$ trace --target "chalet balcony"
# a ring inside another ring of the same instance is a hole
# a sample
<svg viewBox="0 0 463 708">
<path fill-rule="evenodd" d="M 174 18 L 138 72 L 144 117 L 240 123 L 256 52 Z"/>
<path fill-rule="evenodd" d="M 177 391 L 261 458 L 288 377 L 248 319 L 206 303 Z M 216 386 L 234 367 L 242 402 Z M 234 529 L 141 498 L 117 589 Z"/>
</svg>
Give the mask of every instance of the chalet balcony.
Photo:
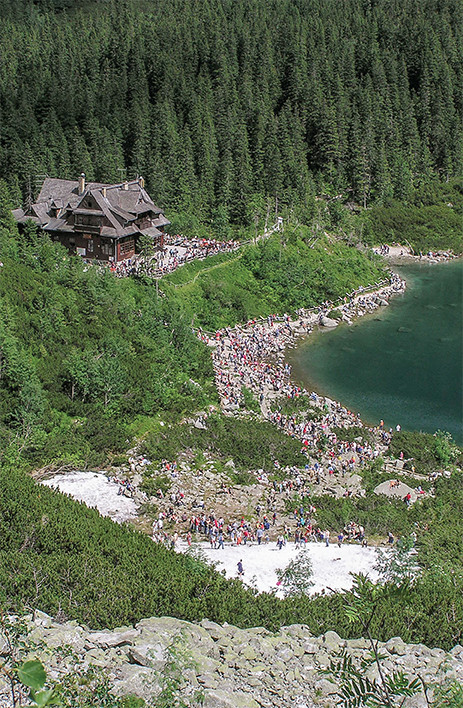
<svg viewBox="0 0 463 708">
<path fill-rule="evenodd" d="M 102 228 L 99 224 L 80 224 L 76 223 L 74 226 L 74 230 L 77 232 L 81 232 L 90 233 L 96 235 L 100 235 Z"/>
</svg>

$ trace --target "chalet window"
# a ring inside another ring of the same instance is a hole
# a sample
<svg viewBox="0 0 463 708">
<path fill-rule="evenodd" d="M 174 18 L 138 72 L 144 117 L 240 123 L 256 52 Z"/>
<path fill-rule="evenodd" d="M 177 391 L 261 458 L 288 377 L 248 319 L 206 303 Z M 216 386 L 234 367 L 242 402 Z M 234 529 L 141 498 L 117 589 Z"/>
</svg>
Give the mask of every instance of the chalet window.
<svg viewBox="0 0 463 708">
<path fill-rule="evenodd" d="M 134 242 L 133 240 L 130 240 L 120 243 L 120 254 L 123 255 L 128 253 L 134 250 Z"/>
<path fill-rule="evenodd" d="M 104 241 L 102 244 L 101 249 L 103 254 L 108 256 L 113 255 L 112 241 Z"/>
<path fill-rule="evenodd" d="M 93 252 L 94 250 L 94 243 L 93 239 L 89 239 L 87 242 L 87 251 L 89 252 Z"/>
</svg>

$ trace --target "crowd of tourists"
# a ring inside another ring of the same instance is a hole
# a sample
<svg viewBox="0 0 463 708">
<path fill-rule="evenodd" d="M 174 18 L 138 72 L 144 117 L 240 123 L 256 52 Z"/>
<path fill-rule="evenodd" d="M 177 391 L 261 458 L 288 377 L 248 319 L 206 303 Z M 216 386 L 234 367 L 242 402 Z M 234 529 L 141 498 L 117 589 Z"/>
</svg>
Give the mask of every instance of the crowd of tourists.
<svg viewBox="0 0 463 708">
<path fill-rule="evenodd" d="M 204 503 L 197 505 L 197 510 L 189 519 L 175 508 L 176 499 L 171 506 L 171 520 L 185 521 L 188 528 L 186 539 L 189 545 L 194 534 L 201 534 L 213 548 L 222 549 L 225 542 L 237 545 L 275 543 L 281 548 L 290 541 L 299 545 L 311 541 L 341 546 L 344 541 L 354 541 L 366 545 L 365 530 L 353 521 L 330 537 L 330 531 L 321 529 L 316 523 L 316 510 L 310 502 L 310 484 L 328 484 L 332 479 L 343 485 L 344 479 L 384 452 L 391 440 L 393 431 L 385 428 L 383 420 L 377 427 L 366 429 L 367 434 L 353 440 L 341 432 L 352 427 L 363 428 L 360 417 L 340 404 L 295 385 L 291 380 L 291 366 L 284 361 L 284 349 L 309 332 L 335 308 L 341 311 L 342 317 L 349 321 L 355 316 L 373 311 L 393 294 L 402 291 L 405 283 L 396 275 L 392 275 L 390 282 L 370 294 L 361 289 L 350 294 L 339 303 L 327 302 L 315 310 L 299 310 L 296 320 L 287 315 L 273 316 L 249 322 L 245 325 L 221 330 L 213 334 L 198 331 L 198 336 L 211 346 L 216 385 L 220 395 L 223 410 L 227 413 L 237 411 L 244 403 L 242 390 L 245 385 L 258 401 L 263 417 L 301 443 L 301 451 L 306 459 L 303 467 L 292 466 L 284 469 L 285 477 L 280 481 L 259 480 L 265 490 L 263 506 L 259 503 L 252 523 L 243 519 L 227 521 L 204 508 Z M 286 506 L 295 493 L 304 505 L 294 510 L 293 528 L 281 524 L 277 510 L 281 505 L 281 496 Z M 285 413 L 282 404 L 285 399 L 295 400 L 303 397 L 305 401 L 295 413 Z M 345 497 L 353 493 L 345 484 Z M 275 469 L 280 468 L 280 462 L 275 458 Z M 160 535 L 157 526 L 154 535 Z"/>
<path fill-rule="evenodd" d="M 217 388 L 221 397 L 222 407 L 227 411 L 238 410 L 243 400 L 242 388 L 246 386 L 259 402 L 263 415 L 290 434 L 301 439 L 309 446 L 314 446 L 322 433 L 325 437 L 331 427 L 347 427 L 361 424 L 360 419 L 335 402 L 323 399 L 296 386 L 291 381 L 291 368 L 283 359 L 283 353 L 286 347 L 295 343 L 297 338 L 311 332 L 314 327 L 335 308 L 341 312 L 343 319 L 350 321 L 357 315 L 373 311 L 393 294 L 404 289 L 404 283 L 397 275 L 392 275 L 390 283 L 378 292 L 368 295 L 363 290 L 352 293 L 340 303 L 325 303 L 315 310 L 299 310 L 297 319 L 291 319 L 289 315 L 278 317 L 271 315 L 264 320 L 253 320 L 245 325 L 221 330 L 211 335 L 198 330 L 198 336 L 214 346 L 213 363 Z M 297 423 L 295 416 L 284 416 L 270 408 L 270 401 L 283 394 L 290 398 L 309 396 L 313 404 L 326 412 L 321 420 L 308 420 Z M 362 455 L 371 455 L 374 451 L 364 451 Z"/>
<path fill-rule="evenodd" d="M 294 543 L 298 548 L 307 543 L 314 542 L 321 543 L 328 547 L 331 541 L 341 547 L 344 541 L 357 542 L 363 546 L 367 546 L 364 527 L 354 522 L 348 522 L 340 532 L 333 536 L 328 529 L 322 530 L 313 517 L 317 509 L 310 504 L 307 508 L 301 507 L 294 510 L 294 528 L 285 523 L 278 533 L 274 533 L 277 516 L 276 512 L 261 513 L 257 521 L 253 523 L 244 519 L 227 522 L 223 517 L 217 517 L 212 513 L 193 514 L 188 520 L 185 512 L 181 521 L 187 522 L 188 529 L 185 538 L 188 546 L 192 545 L 193 535 L 196 540 L 199 534 L 208 542 L 211 548 L 219 550 L 225 548 L 225 543 L 234 546 L 246 546 L 252 544 L 265 545 L 274 543 L 280 550 L 289 543 Z M 180 538 L 177 530 L 170 536 L 164 531 L 164 523 L 171 520 L 168 513 L 162 511 L 152 525 L 152 539 L 174 548 Z"/>
<path fill-rule="evenodd" d="M 188 239 L 182 236 L 166 237 L 164 249 L 158 252 L 156 266 L 155 275 L 158 277 L 176 270 L 179 266 L 194 260 L 201 260 L 207 257 L 221 253 L 228 253 L 236 251 L 240 248 L 240 242 L 231 240 L 227 241 L 221 241 L 214 239 L 206 239 L 196 238 Z"/>
<path fill-rule="evenodd" d="M 115 276 L 120 278 L 124 277 L 145 275 L 149 277 L 158 278 L 174 271 L 180 266 L 195 260 L 201 260 L 220 253 L 230 253 L 238 250 L 241 245 L 239 241 L 230 240 L 222 241 L 216 239 L 188 238 L 179 235 L 173 236 L 166 235 L 163 248 L 156 251 L 154 255 L 147 259 L 142 255 L 138 254 L 118 262 L 109 262 L 109 269 Z"/>
</svg>

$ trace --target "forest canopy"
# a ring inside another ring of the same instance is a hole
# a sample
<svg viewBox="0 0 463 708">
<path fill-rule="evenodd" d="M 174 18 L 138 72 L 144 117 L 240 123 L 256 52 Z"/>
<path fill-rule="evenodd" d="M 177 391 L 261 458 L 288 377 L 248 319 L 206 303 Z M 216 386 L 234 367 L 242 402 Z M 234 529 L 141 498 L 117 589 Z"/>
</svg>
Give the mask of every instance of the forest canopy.
<svg viewBox="0 0 463 708">
<path fill-rule="evenodd" d="M 314 194 L 343 192 L 364 205 L 393 198 L 407 202 L 415 189 L 433 177 L 444 179 L 463 173 L 462 119 L 463 113 L 463 7 L 459 0 L 238 0 L 181 0 L 135 0 L 69 3 L 65 0 L 2 2 L 0 89 L 0 174 L 15 188 L 16 201 L 33 198 L 44 174 L 70 179 L 84 171 L 89 179 L 117 182 L 125 175 L 144 174 L 151 196 L 165 208 L 186 210 L 214 224 L 251 222 L 252 205 L 269 196 L 300 211 L 302 221 L 309 223 Z"/>
</svg>

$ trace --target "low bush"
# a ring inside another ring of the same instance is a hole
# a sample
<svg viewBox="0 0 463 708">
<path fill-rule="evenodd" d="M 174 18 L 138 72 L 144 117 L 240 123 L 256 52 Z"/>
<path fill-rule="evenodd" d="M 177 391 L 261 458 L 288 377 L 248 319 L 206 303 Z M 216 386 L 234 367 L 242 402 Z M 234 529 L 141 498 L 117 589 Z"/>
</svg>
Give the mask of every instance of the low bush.
<svg viewBox="0 0 463 708">
<path fill-rule="evenodd" d="M 443 250 L 452 250 L 457 254 L 463 252 L 463 232 L 461 227 L 463 211 L 463 186 L 461 181 L 455 180 L 447 185 L 435 183 L 416 192 L 413 196 L 409 204 L 393 201 L 386 205 L 375 205 L 366 214 L 365 228 L 362 240 L 373 245 L 396 242 L 411 245 L 416 253 Z"/>
<path fill-rule="evenodd" d="M 306 459 L 301 453 L 301 443 L 276 429 L 271 423 L 257 420 L 228 418 L 218 414 L 206 418 L 206 429 L 198 429 L 190 425 L 175 424 L 162 431 L 146 435 L 143 445 L 144 452 L 153 462 L 165 459 L 174 460 L 181 451 L 206 451 L 223 461 L 233 459 L 238 469 L 242 471 L 261 468 L 269 472 L 275 469 L 275 459 L 283 466 L 291 465 L 304 466 Z"/>
</svg>

